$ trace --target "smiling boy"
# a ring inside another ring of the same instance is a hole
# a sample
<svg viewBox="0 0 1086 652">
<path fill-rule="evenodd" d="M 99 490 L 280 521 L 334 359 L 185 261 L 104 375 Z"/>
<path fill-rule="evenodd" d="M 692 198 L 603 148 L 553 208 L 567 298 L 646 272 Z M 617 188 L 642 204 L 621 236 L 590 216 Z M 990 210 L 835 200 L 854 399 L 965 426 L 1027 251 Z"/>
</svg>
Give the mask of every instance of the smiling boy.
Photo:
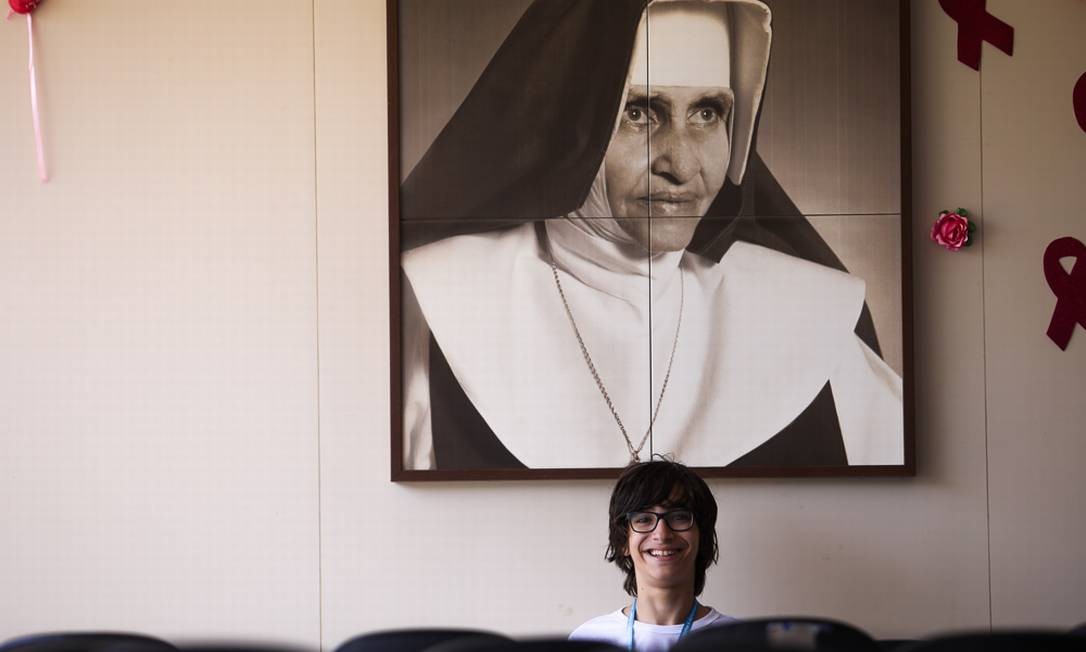
<svg viewBox="0 0 1086 652">
<path fill-rule="evenodd" d="M 631 604 L 619 610 L 590 620 L 579 627 L 570 636 L 570 640 L 596 640 L 646 652 L 666 650 L 689 632 L 734 620 L 710 607 L 699 604 L 696 598 L 703 591 L 707 567 L 716 562 L 718 553 L 715 529 L 717 505 L 706 483 L 688 468 L 672 461 L 658 460 L 628 466 L 614 487 L 609 508 L 609 544 L 606 557 L 625 573 L 624 590 L 634 598 Z"/>
</svg>

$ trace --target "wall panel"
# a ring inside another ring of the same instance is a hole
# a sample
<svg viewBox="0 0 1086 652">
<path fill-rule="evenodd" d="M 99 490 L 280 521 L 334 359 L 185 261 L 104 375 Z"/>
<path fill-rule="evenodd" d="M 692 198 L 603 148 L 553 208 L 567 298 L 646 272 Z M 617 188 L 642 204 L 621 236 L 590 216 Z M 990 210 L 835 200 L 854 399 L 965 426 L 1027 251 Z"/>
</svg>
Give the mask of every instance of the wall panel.
<svg viewBox="0 0 1086 652">
<path fill-rule="evenodd" d="M 1079 516 L 1086 485 L 1079 463 L 1086 458 L 1086 403 L 1081 400 L 1086 381 L 1086 331 L 1078 326 L 1066 351 L 1062 351 L 1045 335 L 1056 301 L 1045 280 L 1042 262 L 1046 246 L 1057 237 L 1071 236 L 1086 242 L 1086 188 L 1082 185 L 1086 161 L 1086 134 L 1078 127 L 1072 111 L 1071 92 L 1078 77 L 1086 72 L 1086 5 L 1064 0 L 1045 4 L 1045 10 L 1015 2 L 992 2 L 989 10 L 1015 27 L 1015 52 L 1012 58 L 988 47 L 982 65 L 985 308 L 990 482 L 993 625 L 1000 626 L 1031 624 L 1068 625 L 1086 619 L 1082 607 L 1086 593 L 1086 521 Z"/>
<path fill-rule="evenodd" d="M 35 14 L 45 129 L 53 178 L 47 185 L 36 180 L 26 86 L 24 19 L 3 23 L 0 44 L 0 428 L 0 637 L 38 630 L 83 628 L 143 630 L 165 636 L 260 637 L 302 643 L 318 635 L 316 287 L 314 248 L 312 29 L 309 1 L 152 3 L 101 1 L 45 3 Z"/>
</svg>

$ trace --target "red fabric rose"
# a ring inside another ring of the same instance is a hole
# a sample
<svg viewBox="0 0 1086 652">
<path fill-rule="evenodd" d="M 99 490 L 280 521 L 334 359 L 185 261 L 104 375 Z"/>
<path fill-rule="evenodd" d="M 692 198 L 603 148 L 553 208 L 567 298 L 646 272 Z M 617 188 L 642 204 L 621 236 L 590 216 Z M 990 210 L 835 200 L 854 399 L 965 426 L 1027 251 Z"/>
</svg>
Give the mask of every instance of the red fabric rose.
<svg viewBox="0 0 1086 652">
<path fill-rule="evenodd" d="M 956 251 L 969 244 L 971 228 L 969 220 L 960 213 L 964 212 L 959 209 L 959 212 L 941 211 L 938 218 L 932 226 L 930 237 L 933 241 L 951 251 Z"/>
<path fill-rule="evenodd" d="M 9 0 L 9 5 L 14 13 L 25 14 L 29 13 L 32 11 L 40 4 L 41 0 Z"/>
</svg>

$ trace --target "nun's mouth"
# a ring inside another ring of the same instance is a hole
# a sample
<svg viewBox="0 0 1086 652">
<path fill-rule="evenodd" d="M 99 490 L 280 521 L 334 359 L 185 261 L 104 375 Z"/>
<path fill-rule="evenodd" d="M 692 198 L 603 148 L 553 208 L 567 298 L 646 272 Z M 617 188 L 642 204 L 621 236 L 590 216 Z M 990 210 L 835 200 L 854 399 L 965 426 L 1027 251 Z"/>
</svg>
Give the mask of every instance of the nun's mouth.
<svg viewBox="0 0 1086 652">
<path fill-rule="evenodd" d="M 642 204 L 648 217 L 700 217 L 698 207 L 700 198 L 695 193 L 685 192 L 660 192 L 641 197 L 637 200 Z"/>
</svg>

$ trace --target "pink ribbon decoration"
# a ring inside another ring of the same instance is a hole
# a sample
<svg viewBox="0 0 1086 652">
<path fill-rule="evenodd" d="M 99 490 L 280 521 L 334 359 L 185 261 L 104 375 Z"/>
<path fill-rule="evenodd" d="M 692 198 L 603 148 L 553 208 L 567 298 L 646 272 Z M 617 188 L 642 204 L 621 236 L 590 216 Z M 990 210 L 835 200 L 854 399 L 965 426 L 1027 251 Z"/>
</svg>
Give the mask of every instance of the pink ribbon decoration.
<svg viewBox="0 0 1086 652">
<path fill-rule="evenodd" d="M 32 15 L 26 14 L 27 21 L 29 48 L 29 60 L 28 67 L 30 86 L 32 117 L 35 140 L 38 171 L 40 179 L 43 183 L 48 181 L 48 173 L 46 164 L 41 124 L 36 77 L 35 54 Z"/>
<path fill-rule="evenodd" d="M 9 0 L 11 9 L 6 17 L 9 21 L 16 12 L 26 14 L 28 35 L 28 67 L 32 118 L 36 149 L 37 165 L 40 180 L 44 183 L 48 181 L 48 175 L 43 140 L 36 77 L 34 33 L 31 13 L 37 6 L 37 0 Z"/>
</svg>

